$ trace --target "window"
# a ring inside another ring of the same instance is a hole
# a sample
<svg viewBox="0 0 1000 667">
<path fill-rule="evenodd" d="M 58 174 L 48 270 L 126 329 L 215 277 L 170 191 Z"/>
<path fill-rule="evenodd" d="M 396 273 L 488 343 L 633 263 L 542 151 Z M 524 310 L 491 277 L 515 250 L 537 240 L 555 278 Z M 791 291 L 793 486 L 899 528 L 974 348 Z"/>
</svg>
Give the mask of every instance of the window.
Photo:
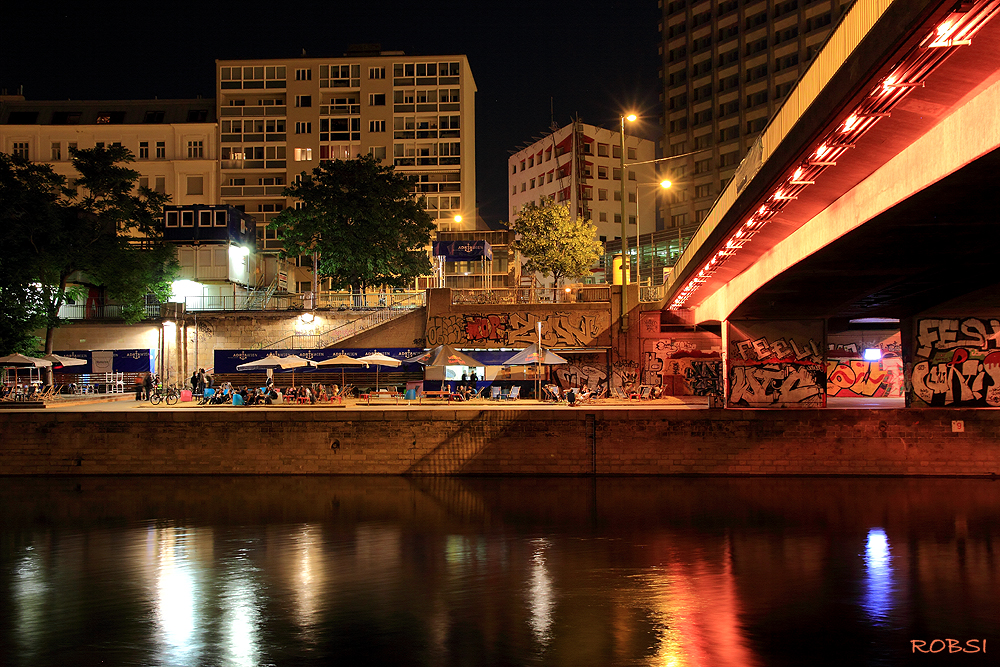
<svg viewBox="0 0 1000 667">
<path fill-rule="evenodd" d="M 294 161 L 312 161 L 312 148 L 294 148 Z"/>
<path fill-rule="evenodd" d="M 620 168 L 613 168 L 612 174 L 612 178 L 618 182 L 621 178 L 622 172 Z"/>
<path fill-rule="evenodd" d="M 621 150 L 620 145 L 616 145 L 612 147 L 612 157 L 616 159 L 620 159 L 621 157 Z"/>
<path fill-rule="evenodd" d="M 635 225 L 636 223 L 636 216 L 634 215 L 629 215 L 628 221 L 629 220 L 629 225 Z"/>
<path fill-rule="evenodd" d="M 57 161 L 61 160 L 61 142 L 52 142 L 51 147 L 51 161 Z"/>
<path fill-rule="evenodd" d="M 511 170 L 512 168 L 511 174 L 513 175 L 517 173 L 517 168 L 516 164 L 514 165 L 512 165 Z"/>
<path fill-rule="evenodd" d="M 187 144 L 188 158 L 200 158 L 204 157 L 203 141 L 188 141 Z"/>
<path fill-rule="evenodd" d="M 711 184 L 703 184 L 695 187 L 695 197 L 706 197 L 711 195 Z"/>
<path fill-rule="evenodd" d="M 149 141 L 144 141 L 139 143 L 139 159 L 149 159 Z"/>
<path fill-rule="evenodd" d="M 212 218 L 212 212 L 209 210 L 198 210 L 198 227 L 213 227 Z M 189 188 L 190 186 L 190 176 L 189 178 Z"/>
<path fill-rule="evenodd" d="M 602 222 L 607 222 L 607 212 L 603 211 L 599 213 L 599 221 Z M 603 241 L 603 236 L 602 239 Z"/>
<path fill-rule="evenodd" d="M 155 155 L 157 159 L 166 159 L 165 146 L 165 142 L 159 141 L 156 144 L 156 155 Z"/>
<path fill-rule="evenodd" d="M 739 151 L 732 151 L 734 152 L 723 153 L 720 157 L 720 166 L 724 167 L 729 166 L 736 165 L 739 161 Z"/>
<path fill-rule="evenodd" d="M 733 126 L 721 129 L 719 135 L 719 141 L 722 142 L 738 139 L 739 137 L 739 126 Z"/>
<path fill-rule="evenodd" d="M 295 106 L 300 108 L 305 107 L 311 107 L 312 105 L 311 95 L 296 95 L 295 98 Z"/>
<path fill-rule="evenodd" d="M 614 201 L 619 202 L 621 201 L 621 194 L 620 190 L 615 190 L 613 194 L 613 197 Z"/>
<path fill-rule="evenodd" d="M 614 216 L 614 222 L 617 224 L 621 224 L 622 220 L 621 214 L 619 213 L 615 213 Z"/>
<path fill-rule="evenodd" d="M 369 122 L 369 132 L 385 132 L 386 123 L 385 120 L 373 120 Z"/>
<path fill-rule="evenodd" d="M 379 94 L 373 93 L 369 95 L 369 106 L 385 106 L 386 102 L 386 94 Z"/>
<path fill-rule="evenodd" d="M 534 166 L 534 156 L 528 158 L 528 160 L 527 167 L 530 168 Z"/>
<path fill-rule="evenodd" d="M 165 226 L 168 227 L 178 227 L 179 224 L 178 219 L 179 218 L 178 211 L 166 211 Z"/>
<path fill-rule="evenodd" d="M 28 142 L 13 142 L 13 155 L 24 158 L 25 159 L 29 159 L 29 147 Z"/>
<path fill-rule="evenodd" d="M 711 159 L 707 159 L 703 160 L 697 161 L 696 160 L 695 165 L 694 173 L 697 174 L 705 173 L 710 171 L 712 167 L 712 163 Z"/>
<path fill-rule="evenodd" d="M 525 167 L 525 160 L 521 160 L 520 163 L 520 171 L 524 171 Z"/>
<path fill-rule="evenodd" d="M 606 201 L 608 197 L 608 193 L 607 189 L 598 189 L 598 200 L 601 201 Z"/>
<path fill-rule="evenodd" d="M 311 122 L 295 122 L 295 134 L 311 134 Z"/>
<path fill-rule="evenodd" d="M 687 213 L 679 213 L 671 216 L 671 226 L 678 227 L 686 224 Z"/>
<path fill-rule="evenodd" d="M 627 147 L 627 159 L 631 160 L 635 160 L 636 158 L 636 148 L 629 147 L 628 149 Z"/>
<path fill-rule="evenodd" d="M 604 166 L 598 166 L 598 179 L 608 179 L 608 167 Z"/>
<path fill-rule="evenodd" d="M 311 80 L 311 69 L 296 69 L 295 75 L 296 81 L 307 81 Z"/>
<path fill-rule="evenodd" d="M 522 182 L 521 185 L 521 192 L 525 192 L 526 190 L 527 184 L 524 182 Z"/>
<path fill-rule="evenodd" d="M 534 189 L 536 180 L 533 177 L 530 181 L 529 189 Z"/>
<path fill-rule="evenodd" d="M 631 203 L 636 203 L 636 193 L 634 192 L 629 192 L 628 195 L 628 201 Z"/>
<path fill-rule="evenodd" d="M 712 136 L 709 134 L 699 136 L 695 137 L 694 144 L 696 150 L 710 147 L 712 144 Z"/>
<path fill-rule="evenodd" d="M 378 160 L 385 160 L 387 155 L 385 146 L 372 146 L 369 150 L 369 154 L 373 157 Z"/>
<path fill-rule="evenodd" d="M 153 190 L 158 193 L 165 194 L 166 189 L 165 186 L 165 176 L 156 176 L 154 180 L 154 185 Z"/>
<path fill-rule="evenodd" d="M 369 79 L 385 79 L 385 67 L 369 67 Z"/>
<path fill-rule="evenodd" d="M 628 170 L 628 180 L 636 181 L 636 172 L 632 170 Z"/>
<path fill-rule="evenodd" d="M 705 208 L 703 209 L 699 209 L 695 211 L 695 221 L 700 223 L 707 219 L 710 209 Z"/>
</svg>

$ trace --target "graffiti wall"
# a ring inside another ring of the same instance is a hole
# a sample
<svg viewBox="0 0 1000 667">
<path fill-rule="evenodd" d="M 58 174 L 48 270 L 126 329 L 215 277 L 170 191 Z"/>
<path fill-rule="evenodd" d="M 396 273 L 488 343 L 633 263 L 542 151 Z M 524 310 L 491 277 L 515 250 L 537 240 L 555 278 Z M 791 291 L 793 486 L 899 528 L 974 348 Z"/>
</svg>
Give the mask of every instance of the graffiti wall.
<svg viewBox="0 0 1000 667">
<path fill-rule="evenodd" d="M 913 365 L 910 377 L 912 388 L 912 406 L 1000 407 L 1000 320 L 983 317 L 919 319 L 917 323 Z"/>
<path fill-rule="evenodd" d="M 607 353 L 603 352 L 578 354 L 568 353 L 560 353 L 570 362 L 564 365 L 554 366 L 552 371 L 554 380 L 561 388 L 566 389 L 574 387 L 581 387 L 585 384 L 592 390 L 596 390 L 608 382 L 608 372 Z"/>
<path fill-rule="evenodd" d="M 827 372 L 827 395 L 842 398 L 902 398 L 904 394 L 904 381 L 899 330 L 889 331 L 849 331 L 828 335 L 826 368 Z M 880 359 L 876 361 L 865 361 L 863 357 L 866 350 L 879 349 Z"/>
<path fill-rule="evenodd" d="M 536 324 L 543 321 L 542 342 L 544 347 L 556 348 L 565 347 L 610 347 L 610 313 L 606 311 L 535 311 L 514 313 L 458 313 L 428 317 L 426 343 L 430 348 L 442 344 L 473 346 L 524 347 L 537 341 Z"/>
<path fill-rule="evenodd" d="M 728 404 L 732 407 L 824 407 L 826 394 L 826 372 L 823 355 L 825 335 L 824 321 L 727 321 L 728 359 Z"/>
<path fill-rule="evenodd" d="M 719 396 L 723 395 L 721 341 L 717 335 L 702 333 L 655 339 L 642 339 L 641 371 L 637 380 L 638 384 L 662 387 L 664 395 L 683 396 Z"/>
</svg>

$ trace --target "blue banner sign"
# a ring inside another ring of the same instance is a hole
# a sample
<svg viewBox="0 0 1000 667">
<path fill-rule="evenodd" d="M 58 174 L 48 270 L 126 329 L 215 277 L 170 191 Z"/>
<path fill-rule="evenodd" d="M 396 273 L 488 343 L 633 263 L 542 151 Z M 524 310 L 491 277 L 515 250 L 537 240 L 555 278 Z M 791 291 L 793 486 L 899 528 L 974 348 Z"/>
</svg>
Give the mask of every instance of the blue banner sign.
<svg viewBox="0 0 1000 667">
<path fill-rule="evenodd" d="M 141 349 L 99 350 L 67 350 L 54 352 L 57 356 L 86 360 L 86 364 L 54 369 L 56 373 L 75 374 L 96 374 L 108 372 L 135 373 L 155 372 L 155 351 L 151 349 Z"/>
<path fill-rule="evenodd" d="M 433 255 L 445 257 L 446 261 L 464 261 L 472 259 L 482 259 L 493 260 L 492 246 L 487 242 L 482 240 L 468 240 L 464 241 L 433 241 Z"/>
</svg>

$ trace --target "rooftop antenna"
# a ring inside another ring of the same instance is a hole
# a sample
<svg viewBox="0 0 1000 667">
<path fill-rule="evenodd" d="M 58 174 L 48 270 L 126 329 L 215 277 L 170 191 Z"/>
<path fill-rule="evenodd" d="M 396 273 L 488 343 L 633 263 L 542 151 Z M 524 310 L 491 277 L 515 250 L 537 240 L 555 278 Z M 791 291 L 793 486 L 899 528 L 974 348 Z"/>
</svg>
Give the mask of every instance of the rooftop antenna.
<svg viewBox="0 0 1000 667">
<path fill-rule="evenodd" d="M 558 130 L 558 126 L 554 118 L 554 98 L 550 96 L 550 129 L 554 132 Z"/>
</svg>

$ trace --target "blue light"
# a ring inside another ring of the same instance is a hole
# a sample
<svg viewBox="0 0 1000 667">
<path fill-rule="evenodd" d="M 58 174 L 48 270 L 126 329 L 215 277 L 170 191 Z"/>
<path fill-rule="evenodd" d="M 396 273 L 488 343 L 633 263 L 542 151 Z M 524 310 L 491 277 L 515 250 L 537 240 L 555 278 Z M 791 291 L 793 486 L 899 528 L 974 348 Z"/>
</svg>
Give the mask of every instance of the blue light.
<svg viewBox="0 0 1000 667">
<path fill-rule="evenodd" d="M 893 605 L 893 596 L 895 589 L 891 564 L 891 550 L 887 536 L 882 528 L 872 528 L 868 533 L 865 553 L 866 575 L 866 589 L 862 604 L 872 622 L 876 624 L 883 624 L 887 621 Z"/>
</svg>

